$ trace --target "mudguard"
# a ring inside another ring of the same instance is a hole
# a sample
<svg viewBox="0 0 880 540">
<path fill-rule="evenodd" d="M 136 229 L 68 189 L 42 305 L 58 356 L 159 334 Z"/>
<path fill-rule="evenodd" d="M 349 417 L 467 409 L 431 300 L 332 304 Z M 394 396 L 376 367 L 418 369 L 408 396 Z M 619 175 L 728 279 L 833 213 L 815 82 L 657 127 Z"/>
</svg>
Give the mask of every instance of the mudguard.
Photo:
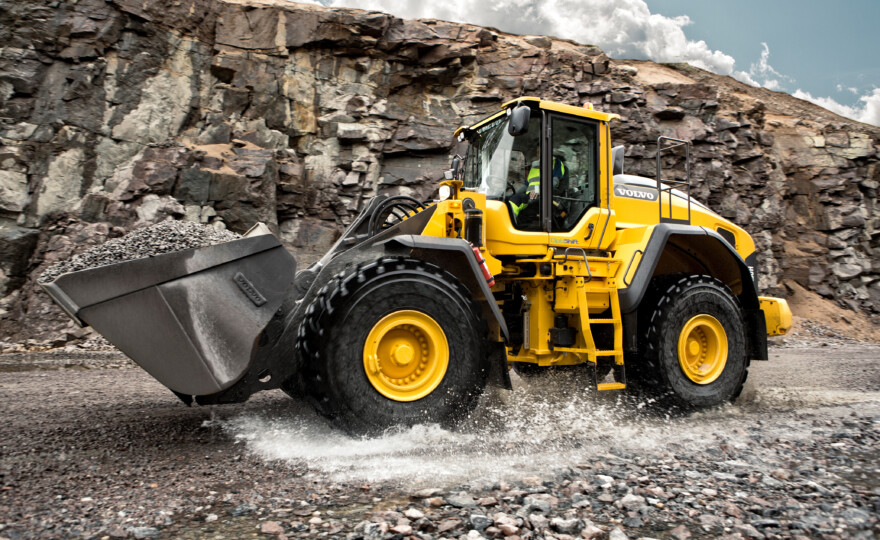
<svg viewBox="0 0 880 540">
<path fill-rule="evenodd" d="M 660 224 L 655 226 L 631 282 L 627 288 L 619 289 L 620 308 L 625 317 L 625 345 L 628 350 L 635 350 L 638 332 L 635 314 L 648 289 L 664 251 L 668 249 L 680 250 L 707 267 L 711 266 L 717 270 L 705 272 L 727 283 L 737 282 L 740 290 L 734 292 L 741 305 L 750 345 L 750 357 L 755 360 L 764 360 L 768 358 L 766 329 L 763 312 L 760 308 L 756 285 L 749 267 L 736 250 L 716 232 L 704 227 L 674 224 Z"/>
<path fill-rule="evenodd" d="M 501 333 L 505 341 L 509 341 L 509 334 L 504 318 L 475 258 L 470 244 L 464 240 L 456 238 L 445 238 L 416 235 L 400 235 L 389 239 L 384 243 L 394 243 L 412 250 L 412 257 L 433 263 L 452 272 L 468 286 L 472 289 L 476 288 L 481 294 L 494 318 L 499 325 Z M 454 267 L 450 263 L 452 258 L 458 264 Z M 453 252 L 456 256 L 450 257 Z M 468 273 L 464 268 L 470 269 Z"/>
</svg>

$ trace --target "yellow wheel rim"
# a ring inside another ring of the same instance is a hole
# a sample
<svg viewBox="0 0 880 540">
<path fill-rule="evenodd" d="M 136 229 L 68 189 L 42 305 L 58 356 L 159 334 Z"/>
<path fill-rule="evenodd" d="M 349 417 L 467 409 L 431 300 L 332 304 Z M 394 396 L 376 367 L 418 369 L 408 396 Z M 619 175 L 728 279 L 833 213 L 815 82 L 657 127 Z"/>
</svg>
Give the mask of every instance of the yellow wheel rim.
<svg viewBox="0 0 880 540">
<path fill-rule="evenodd" d="M 685 325 L 680 334 L 678 344 L 678 353 L 680 366 L 685 375 L 694 383 L 703 385 L 711 383 L 717 379 L 724 370 L 728 355 L 728 341 L 722 324 L 715 318 L 709 315 L 703 314 L 691 318 Z"/>
<path fill-rule="evenodd" d="M 449 357 L 448 343 L 444 331 L 433 318 L 421 312 L 410 310 L 401 310 L 385 316 L 375 324 L 366 339 L 363 352 L 364 367 L 368 380 L 379 393 L 392 400 L 406 402 L 421 399 L 435 390 L 442 380 L 447 370 Z"/>
</svg>

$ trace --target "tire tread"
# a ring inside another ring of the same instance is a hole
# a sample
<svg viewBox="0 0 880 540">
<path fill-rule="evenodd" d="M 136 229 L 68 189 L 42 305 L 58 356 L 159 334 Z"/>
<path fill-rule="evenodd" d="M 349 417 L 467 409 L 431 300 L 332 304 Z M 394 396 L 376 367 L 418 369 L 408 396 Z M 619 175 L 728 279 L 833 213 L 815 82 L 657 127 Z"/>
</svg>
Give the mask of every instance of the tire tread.
<svg viewBox="0 0 880 540">
<path fill-rule="evenodd" d="M 297 353 L 304 359 L 300 385 L 309 401 L 320 414 L 341 424 L 342 428 L 351 431 L 363 431 L 363 426 L 353 425 L 347 418 L 351 414 L 346 414 L 347 404 L 337 402 L 331 398 L 333 394 L 330 384 L 331 378 L 327 372 L 328 358 L 322 358 L 322 344 L 332 337 L 332 329 L 340 317 L 345 315 L 345 306 L 349 299 L 364 287 L 383 279 L 390 273 L 397 272 L 412 275 L 425 275 L 449 287 L 455 299 L 465 308 L 472 320 L 468 324 L 480 325 L 481 337 L 485 335 L 486 324 L 478 302 L 473 299 L 468 289 L 456 278 L 441 268 L 423 261 L 399 257 L 386 257 L 358 265 L 348 271 L 337 274 L 322 287 L 306 311 L 297 336 Z M 459 412 L 468 412 L 474 407 L 480 392 L 470 392 L 458 406 Z M 481 359 L 486 357 L 486 340 L 481 338 L 478 353 Z M 479 390 L 485 385 L 486 366 L 482 366 L 483 380 L 478 382 Z"/>
<path fill-rule="evenodd" d="M 663 392 L 677 405 L 687 408 L 693 408 L 703 406 L 676 393 L 670 380 L 670 372 L 664 369 L 659 345 L 668 321 L 678 307 L 679 300 L 686 294 L 700 288 L 721 296 L 730 301 L 735 309 L 740 327 L 744 328 L 742 309 L 738 301 L 727 286 L 712 276 L 704 275 L 676 275 L 657 278 L 652 282 L 653 294 L 645 298 L 649 302 L 654 301 L 655 305 L 649 316 L 644 319 L 645 323 L 641 350 L 643 351 L 639 363 L 634 371 L 634 378 L 643 389 L 653 392 Z M 747 376 L 750 363 L 747 344 L 747 336 L 743 332 L 744 360 L 745 365 L 739 381 L 735 383 L 732 395 L 727 398 L 732 401 L 740 395 Z"/>
</svg>

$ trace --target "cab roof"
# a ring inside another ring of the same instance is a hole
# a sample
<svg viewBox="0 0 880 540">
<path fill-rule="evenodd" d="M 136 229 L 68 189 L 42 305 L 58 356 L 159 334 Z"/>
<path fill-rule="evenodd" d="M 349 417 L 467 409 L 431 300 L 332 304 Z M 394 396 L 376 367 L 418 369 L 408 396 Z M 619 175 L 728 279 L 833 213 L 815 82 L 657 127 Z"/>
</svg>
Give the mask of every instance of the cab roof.
<svg viewBox="0 0 880 540">
<path fill-rule="evenodd" d="M 507 109 L 519 103 L 526 105 L 532 108 L 542 109 L 596 120 L 606 122 L 620 118 L 618 114 L 600 112 L 584 107 L 578 107 L 548 100 L 544 100 L 537 97 L 522 97 L 503 103 L 500 111 L 470 126 L 462 126 L 455 131 L 454 136 L 457 137 L 465 130 L 474 130 L 506 113 Z"/>
</svg>

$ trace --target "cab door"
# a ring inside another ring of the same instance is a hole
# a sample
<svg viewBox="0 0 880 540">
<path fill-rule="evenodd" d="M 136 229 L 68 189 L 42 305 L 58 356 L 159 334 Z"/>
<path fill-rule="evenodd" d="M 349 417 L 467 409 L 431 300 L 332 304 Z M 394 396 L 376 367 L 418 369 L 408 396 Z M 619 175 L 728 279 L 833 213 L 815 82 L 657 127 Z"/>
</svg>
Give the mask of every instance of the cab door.
<svg viewBox="0 0 880 540">
<path fill-rule="evenodd" d="M 607 160 L 602 164 L 603 149 L 607 146 L 605 124 L 595 120 L 551 113 L 548 117 L 547 150 L 542 157 L 547 166 L 542 167 L 542 185 L 546 193 L 545 214 L 549 219 L 545 225 L 550 233 L 550 246 L 555 247 L 575 247 L 585 249 L 599 249 L 603 233 L 609 224 L 610 211 L 600 206 L 601 201 L 603 170 L 607 168 Z"/>
</svg>

